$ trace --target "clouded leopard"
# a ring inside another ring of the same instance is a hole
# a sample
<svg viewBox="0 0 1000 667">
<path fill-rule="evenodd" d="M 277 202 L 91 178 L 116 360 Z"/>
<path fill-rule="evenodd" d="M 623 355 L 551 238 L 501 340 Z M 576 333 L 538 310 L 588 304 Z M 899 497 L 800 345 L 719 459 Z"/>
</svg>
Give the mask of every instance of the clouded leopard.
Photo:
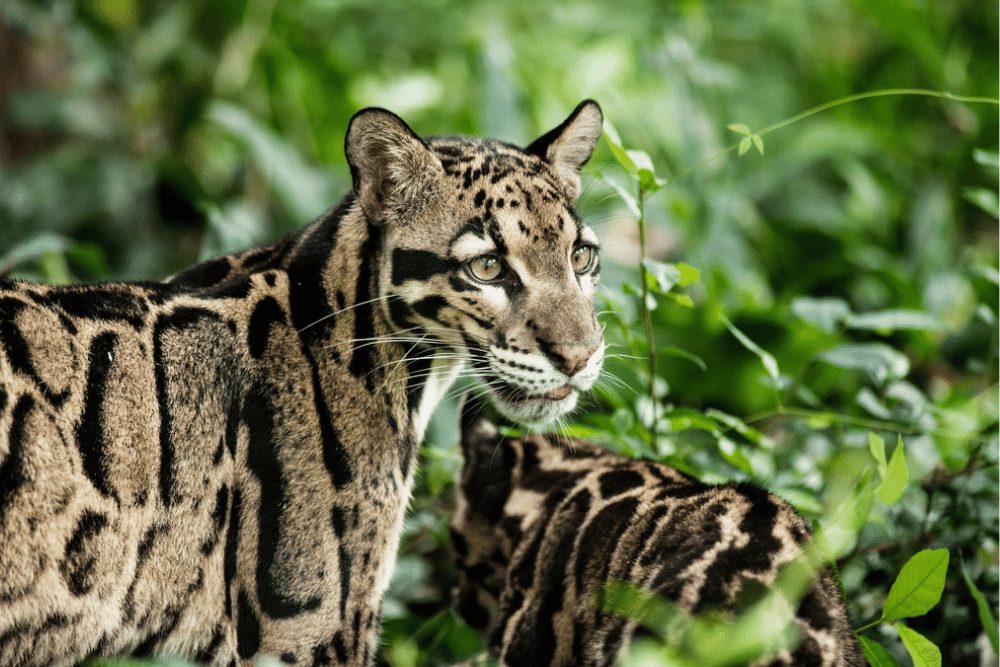
<svg viewBox="0 0 1000 667">
<path fill-rule="evenodd" d="M 503 413 L 521 422 L 543 422 L 573 409 L 578 392 L 594 384 L 604 350 L 591 302 L 600 271 L 596 238 L 573 211 L 580 173 L 601 133 L 601 109 L 586 100 L 565 122 L 524 149 L 495 140 L 455 137 L 420 139 L 398 116 L 374 107 L 356 114 L 344 140 L 354 189 L 339 205 L 277 244 L 209 261 L 162 282 L 55 287 L 19 282 L 0 282 L 0 665 L 70 664 L 87 655 L 175 655 L 218 665 L 270 655 L 288 664 L 371 664 L 379 630 L 379 615 L 413 479 L 415 454 L 432 410 L 454 379 L 463 371 L 480 377 Z"/>
<path fill-rule="evenodd" d="M 486 631 L 490 651 L 504 666 L 612 667 L 635 630 L 636 621 L 601 610 L 600 600 L 610 582 L 620 582 L 651 591 L 687 612 L 717 609 L 726 612 L 750 602 L 772 584 L 780 568 L 800 555 L 810 532 L 805 522 L 787 503 L 756 486 L 744 483 L 710 486 L 654 461 L 629 459 L 592 444 L 553 435 L 505 439 L 483 412 L 481 401 L 467 398 L 462 411 L 462 449 L 464 460 L 451 532 L 458 568 L 457 609 L 471 625 Z M 809 577 L 792 625 L 799 636 L 798 647 L 781 650 L 753 663 L 757 665 L 864 666 L 834 575 L 823 569 L 815 581 Z"/>
</svg>

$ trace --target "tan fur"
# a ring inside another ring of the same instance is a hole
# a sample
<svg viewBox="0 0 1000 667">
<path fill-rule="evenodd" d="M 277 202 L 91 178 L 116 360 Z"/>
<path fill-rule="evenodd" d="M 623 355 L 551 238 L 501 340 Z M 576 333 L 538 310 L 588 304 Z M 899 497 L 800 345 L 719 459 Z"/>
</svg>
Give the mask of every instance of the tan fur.
<svg viewBox="0 0 1000 667">
<path fill-rule="evenodd" d="M 434 405 L 461 372 L 479 375 L 527 418 L 550 418 L 572 408 L 576 392 L 590 387 L 600 367 L 600 343 L 590 301 L 599 268 L 575 275 L 568 262 L 575 243 L 592 243 L 592 232 L 579 225 L 552 165 L 539 156 L 496 141 L 461 138 L 420 140 L 400 119 L 383 110 L 365 110 L 353 120 L 346 143 L 355 189 L 340 205 L 280 243 L 207 262 L 161 283 L 55 287 L 2 281 L 0 292 L 0 665 L 69 665 L 88 655 L 174 655 L 214 664 L 251 663 L 264 654 L 291 663 L 370 665 L 375 654 L 382 596 L 389 578 L 412 481 L 418 445 Z M 505 262 L 522 264 L 518 290 L 477 284 L 451 246 L 463 229 L 490 242 Z M 553 350 L 566 345 L 587 346 L 593 362 L 573 377 L 560 371 Z M 573 397 L 551 401 L 542 394 L 568 383 Z M 497 222 L 517 201 L 518 221 Z"/>
<path fill-rule="evenodd" d="M 809 532 L 805 523 L 786 502 L 750 484 L 707 486 L 671 468 L 649 461 L 628 459 L 591 444 L 551 435 L 506 440 L 481 413 L 483 405 L 471 399 L 463 409 L 463 467 L 452 533 L 459 569 L 458 607 L 467 620 L 487 634 L 490 650 L 505 665 L 613 666 L 636 628 L 636 621 L 602 609 L 601 598 L 614 581 L 653 592 L 686 613 L 714 610 L 729 614 L 752 602 L 754 590 L 772 587 L 780 570 L 800 557 Z M 753 664 L 846 667 L 864 664 L 833 576 L 822 570 L 796 608 L 787 610 L 799 640 L 789 648 L 776 649 Z"/>
</svg>

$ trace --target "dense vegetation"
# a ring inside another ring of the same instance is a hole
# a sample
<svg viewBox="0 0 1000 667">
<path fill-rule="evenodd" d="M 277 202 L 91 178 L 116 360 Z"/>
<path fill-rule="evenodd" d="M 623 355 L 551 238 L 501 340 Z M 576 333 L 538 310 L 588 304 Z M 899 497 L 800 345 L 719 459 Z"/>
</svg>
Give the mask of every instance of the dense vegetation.
<svg viewBox="0 0 1000 667">
<path fill-rule="evenodd" d="M 582 214 L 603 235 L 605 267 L 601 314 L 613 352 L 605 382 L 567 430 L 633 456 L 655 457 L 711 481 L 753 479 L 785 497 L 821 529 L 818 554 L 834 560 L 872 664 L 970 664 L 996 664 L 998 571 L 997 312 L 997 5 L 990 2 L 904 3 L 887 0 L 631 3 L 362 2 L 354 0 L 6 1 L 0 13 L 0 273 L 55 282 L 158 278 L 199 259 L 268 241 L 304 223 L 333 203 L 350 185 L 340 146 L 348 117 L 370 103 L 393 108 L 422 133 L 465 132 L 524 142 L 561 120 L 583 96 L 598 99 L 614 128 L 586 171 Z M 395 666 L 438 664 L 479 652 L 481 639 L 448 609 L 452 576 L 446 539 L 452 487 L 459 465 L 454 408 L 446 405 L 434 420 L 385 613 L 383 661 Z M 663 604 L 646 600 L 639 611 L 658 637 L 635 648 L 651 664 L 734 664 L 754 652 L 752 613 L 732 627 L 712 618 L 678 619 Z M 994 103 L 901 94 L 847 102 L 770 131 L 771 124 L 850 94 L 905 86 L 990 98 Z M 614 603 L 637 614 L 634 594 Z"/>
</svg>

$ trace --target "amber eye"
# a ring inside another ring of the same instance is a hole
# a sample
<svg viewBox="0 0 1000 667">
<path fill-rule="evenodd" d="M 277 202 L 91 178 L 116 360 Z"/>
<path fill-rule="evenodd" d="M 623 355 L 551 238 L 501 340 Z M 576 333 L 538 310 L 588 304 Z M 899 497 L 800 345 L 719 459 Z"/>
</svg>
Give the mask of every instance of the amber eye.
<svg viewBox="0 0 1000 667">
<path fill-rule="evenodd" d="M 578 274 L 582 274 L 588 271 L 593 265 L 596 254 L 596 249 L 592 246 L 584 245 L 576 248 L 571 255 L 571 264 L 574 271 Z"/>
<path fill-rule="evenodd" d="M 466 267 L 471 276 L 479 281 L 488 282 L 494 281 L 501 277 L 504 269 L 503 264 L 499 256 L 492 254 L 487 254 L 475 258 L 466 263 Z"/>
</svg>

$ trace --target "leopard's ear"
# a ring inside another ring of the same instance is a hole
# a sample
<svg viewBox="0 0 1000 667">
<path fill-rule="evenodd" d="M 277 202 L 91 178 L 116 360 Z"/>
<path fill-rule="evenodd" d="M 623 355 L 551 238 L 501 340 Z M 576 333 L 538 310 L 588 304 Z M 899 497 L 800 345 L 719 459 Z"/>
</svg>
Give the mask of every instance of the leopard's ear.
<svg viewBox="0 0 1000 667">
<path fill-rule="evenodd" d="M 425 195 L 432 183 L 443 171 L 439 160 L 428 147 L 401 118 L 386 109 L 372 107 L 361 110 L 352 117 L 345 137 L 345 152 L 352 176 L 354 194 L 371 223 L 379 224 L 385 221 L 387 209 L 404 210 Z"/>
<path fill-rule="evenodd" d="M 601 135 L 603 120 L 603 115 L 599 105 L 595 101 L 587 99 L 580 103 L 563 123 L 540 137 L 528 146 L 525 150 L 549 162 L 553 167 L 567 191 L 571 199 L 576 199 L 580 190 L 580 171 L 589 159 Z"/>
</svg>

